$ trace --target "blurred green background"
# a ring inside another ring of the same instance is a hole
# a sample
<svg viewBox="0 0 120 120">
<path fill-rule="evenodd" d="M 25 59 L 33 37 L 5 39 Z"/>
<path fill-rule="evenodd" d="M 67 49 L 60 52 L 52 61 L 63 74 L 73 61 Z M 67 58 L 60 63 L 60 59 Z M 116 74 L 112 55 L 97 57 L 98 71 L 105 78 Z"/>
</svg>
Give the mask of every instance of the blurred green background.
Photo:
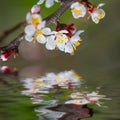
<svg viewBox="0 0 120 120">
<path fill-rule="evenodd" d="M 102 20 L 97 25 L 91 21 L 91 19 L 87 20 L 87 17 L 83 19 L 75 20 L 73 19 L 69 10 L 61 17 L 61 21 L 65 23 L 69 23 L 74 22 L 78 29 L 83 29 L 86 31 L 82 35 L 83 41 L 81 46 L 77 50 L 74 56 L 70 56 L 69 54 L 65 54 L 57 51 L 48 51 L 41 45 L 32 45 L 31 43 L 23 42 L 20 47 L 20 56 L 16 59 L 11 58 L 8 62 L 4 62 L 0 61 L 0 66 L 5 65 L 12 67 L 16 67 L 23 71 L 20 75 L 23 76 L 29 76 L 33 72 L 36 76 L 46 71 L 54 70 L 61 71 L 73 69 L 79 74 L 83 76 L 91 90 L 93 90 L 98 86 L 102 87 L 101 92 L 106 95 L 113 100 L 106 103 L 109 107 L 104 111 L 102 115 L 99 115 L 99 119 L 101 120 L 101 116 L 105 117 L 102 119 L 109 120 L 115 120 L 120 119 L 120 99 L 119 95 L 120 89 L 120 52 L 119 54 L 120 48 L 120 15 L 119 10 L 120 0 L 90 0 L 90 2 L 97 4 L 101 3 L 101 2 L 105 3 L 104 9 L 106 13 L 106 17 Z M 9 0 L 11 1 L 5 0 L 0 0 L 0 34 L 2 35 L 3 31 L 8 29 L 25 20 L 26 13 L 38 0 Z M 42 5 L 42 14 L 43 18 L 51 13 L 56 10 L 59 5 L 55 4 L 52 9 L 45 9 L 44 5 Z M 18 35 L 24 29 L 21 29 L 5 39 L 7 40 L 0 44 L 0 46 L 6 45 L 8 43 Z M 9 93 L 5 92 L 4 98 Z M 37 68 L 37 71 L 31 69 L 32 68 Z M 17 116 L 15 120 L 21 119 Z M 41 69 L 39 71 L 38 65 Z M 94 116 L 91 120 L 96 118 Z M 32 71 L 29 71 L 29 67 L 30 69 Z M 22 98 L 20 97 L 20 98 L 22 102 Z M 20 112 L 22 115 L 22 110 Z M 22 104 L 21 102 L 22 106 L 25 106 Z M 30 118 L 27 119 L 30 120 Z M 3 91 L 4 93 L 4 88 Z M 26 99 L 28 98 L 23 98 Z M 20 113 L 15 113 L 18 114 Z"/>
</svg>

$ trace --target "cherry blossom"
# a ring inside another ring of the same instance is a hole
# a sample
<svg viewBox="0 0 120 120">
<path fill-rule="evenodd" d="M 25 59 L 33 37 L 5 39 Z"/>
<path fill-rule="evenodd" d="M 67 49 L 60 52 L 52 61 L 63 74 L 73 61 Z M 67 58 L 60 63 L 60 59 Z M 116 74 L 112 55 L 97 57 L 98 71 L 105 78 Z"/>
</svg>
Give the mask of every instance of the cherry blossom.
<svg viewBox="0 0 120 120">
<path fill-rule="evenodd" d="M 75 19 L 77 19 L 81 17 L 84 17 L 86 15 L 87 9 L 84 5 L 78 2 L 76 2 L 72 4 L 71 7 L 72 14 Z"/>
<path fill-rule="evenodd" d="M 46 47 L 48 50 L 53 50 L 57 48 L 58 49 L 61 51 L 65 52 L 66 53 L 74 54 L 74 50 L 75 51 L 77 46 L 79 46 L 81 41 L 82 41 L 80 37 L 80 34 L 85 31 L 81 30 L 80 30 L 76 32 L 76 28 L 70 26 L 70 27 L 66 25 L 64 30 L 64 28 L 62 29 L 58 29 L 57 27 L 56 31 L 52 31 L 50 36 L 48 38 L 47 36 Z"/>
<path fill-rule="evenodd" d="M 41 77 L 36 79 L 28 78 L 22 80 L 23 83 L 25 88 L 27 89 L 25 90 L 23 90 L 22 93 L 26 95 L 30 95 L 38 93 L 48 93 L 50 88 L 53 88 L 55 86 L 59 86 L 57 87 L 63 88 L 70 89 L 80 85 L 82 82 L 82 77 L 78 75 L 72 70 L 68 71 L 66 71 L 58 73 L 57 74 L 52 72 L 46 74 L 45 76 L 41 76 Z"/>
<path fill-rule="evenodd" d="M 94 21 L 97 25 L 101 19 L 105 17 L 105 11 L 104 10 L 99 7 L 101 7 L 105 4 L 103 3 L 100 4 L 96 7 L 92 9 L 88 9 L 89 14 L 90 14 L 93 21 L 93 23 Z"/>
<path fill-rule="evenodd" d="M 46 1 L 45 4 L 46 7 L 49 8 L 53 6 L 54 4 L 54 2 L 58 2 L 58 0 L 38 0 L 40 1 L 36 4 L 40 5 L 43 4 L 44 1 Z"/>
<path fill-rule="evenodd" d="M 46 35 L 49 35 L 51 33 L 51 29 L 47 27 L 45 27 L 45 23 L 47 22 L 43 21 L 42 22 L 42 18 L 40 14 L 39 15 L 40 9 L 37 5 L 35 6 L 33 6 L 30 12 L 27 14 L 26 19 L 27 23 L 28 23 L 25 28 L 24 30 L 25 32 L 25 40 L 30 42 L 35 41 L 40 42 L 38 43 L 44 44 L 46 41 Z"/>
</svg>

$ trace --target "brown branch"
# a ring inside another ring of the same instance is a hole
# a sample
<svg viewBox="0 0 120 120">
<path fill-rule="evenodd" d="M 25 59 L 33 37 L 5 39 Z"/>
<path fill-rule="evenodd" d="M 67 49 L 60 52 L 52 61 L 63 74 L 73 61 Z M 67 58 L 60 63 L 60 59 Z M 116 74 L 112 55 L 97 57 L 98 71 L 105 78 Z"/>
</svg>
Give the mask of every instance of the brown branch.
<svg viewBox="0 0 120 120">
<path fill-rule="evenodd" d="M 61 2 L 63 3 L 62 4 L 59 9 L 58 7 L 58 10 L 57 10 L 52 14 L 44 19 L 46 22 L 46 26 L 47 26 L 51 23 L 57 24 L 57 22 L 62 14 L 68 9 L 70 8 L 71 4 L 79 0 L 65 0 Z M 0 51 L 4 52 L 10 50 L 10 49 L 15 50 L 13 49 L 18 49 L 19 46 L 22 41 L 23 39 L 24 41 L 24 32 L 22 33 L 16 38 L 6 46 L 0 48 Z M 13 28 L 5 32 L 3 36 L 1 38 L 0 36 L 0 41 L 3 39 L 8 35 L 17 29 L 24 23 L 26 22 L 23 22 L 19 24 Z"/>
<path fill-rule="evenodd" d="M 22 33 L 18 36 L 11 42 L 6 46 L 0 48 L 0 50 L 5 51 L 12 49 L 18 48 L 19 44 L 21 43 L 24 38 L 24 33 Z"/>
<path fill-rule="evenodd" d="M 18 24 L 12 28 L 4 32 L 3 33 L 3 34 L 0 38 L 0 43 L 9 35 L 18 29 L 22 26 L 24 26 L 25 22 L 22 22 Z"/>
<path fill-rule="evenodd" d="M 46 26 L 47 26 L 51 23 L 57 24 L 57 22 L 62 14 L 68 9 L 70 8 L 71 4 L 79 0 L 66 0 L 63 2 L 62 0 L 62 4 L 60 8 L 55 12 L 49 16 L 45 18 L 46 22 Z"/>
</svg>

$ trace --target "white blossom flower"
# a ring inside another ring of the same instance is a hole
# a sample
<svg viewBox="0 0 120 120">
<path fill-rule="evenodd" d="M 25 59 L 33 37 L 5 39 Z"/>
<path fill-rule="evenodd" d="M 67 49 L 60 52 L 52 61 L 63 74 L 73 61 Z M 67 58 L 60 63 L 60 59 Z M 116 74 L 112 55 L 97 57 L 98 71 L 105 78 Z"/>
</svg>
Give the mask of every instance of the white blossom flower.
<svg viewBox="0 0 120 120">
<path fill-rule="evenodd" d="M 46 43 L 46 38 L 48 37 L 45 37 L 51 33 L 51 29 L 47 27 L 45 27 L 43 26 L 44 22 L 44 20 L 42 23 L 38 25 L 38 30 L 36 32 L 36 39 L 38 42 L 43 44 Z"/>
<path fill-rule="evenodd" d="M 47 27 L 45 27 L 45 21 L 42 21 L 42 18 L 39 14 L 39 10 L 40 10 L 38 6 L 37 5 L 33 7 L 32 6 L 31 12 L 28 13 L 26 17 L 26 22 L 27 20 L 28 26 L 27 24 L 24 30 L 25 32 L 25 40 L 29 41 L 30 42 L 35 41 L 35 40 L 40 43 L 43 44 L 46 42 L 46 36 L 50 34 L 51 33 L 51 29 Z"/>
<path fill-rule="evenodd" d="M 57 48 L 61 51 L 64 51 L 65 47 L 65 44 L 68 40 L 68 36 L 65 34 L 69 32 L 66 30 L 62 30 L 55 33 L 56 40 L 55 38 L 55 40 Z"/>
<path fill-rule="evenodd" d="M 35 40 L 40 43 L 44 44 L 46 41 L 46 36 L 50 34 L 51 33 L 51 29 L 47 27 L 45 27 L 42 25 L 46 22 L 44 21 L 42 22 L 40 23 L 42 24 L 38 24 L 38 26 L 31 25 L 27 25 L 25 28 L 25 34 L 26 32 L 25 38 L 27 41 L 32 42 L 34 40 Z"/>
<path fill-rule="evenodd" d="M 76 19 L 81 18 L 79 17 L 84 17 L 85 16 L 87 11 L 86 7 L 82 4 L 78 2 L 76 2 L 72 4 L 71 7 L 72 11 L 71 9 L 73 17 Z"/>
<path fill-rule="evenodd" d="M 40 15 L 38 14 L 32 14 L 29 12 L 28 14 L 27 12 L 26 19 L 27 23 L 30 24 L 37 25 L 41 23 L 42 21 L 42 19 Z"/>
<path fill-rule="evenodd" d="M 54 4 L 54 2 L 58 2 L 58 0 L 46 0 L 45 7 L 46 6 L 48 8 L 52 7 Z M 39 5 L 43 4 L 43 3 L 45 0 L 39 0 L 37 4 Z"/>
<path fill-rule="evenodd" d="M 69 32 L 66 30 L 61 30 L 59 31 L 54 31 L 50 33 L 52 34 L 48 37 L 47 38 L 46 48 L 49 50 L 55 50 L 53 49 L 57 48 L 62 51 L 64 51 L 65 45 L 65 44 L 68 40 L 68 38 L 66 34 L 67 33 Z"/>
<path fill-rule="evenodd" d="M 97 24 L 97 22 L 98 24 L 100 20 L 105 17 L 105 11 L 102 9 L 99 8 L 101 7 L 105 4 L 102 3 L 98 5 L 96 9 L 95 7 L 93 10 L 90 14 L 93 21 L 94 22 Z"/>
<path fill-rule="evenodd" d="M 81 41 L 82 41 L 79 35 L 83 32 L 85 31 L 82 30 L 80 30 L 76 32 L 70 39 L 66 44 L 65 47 L 65 53 L 74 53 L 74 50 L 76 50 L 76 47 L 79 46 Z"/>
<path fill-rule="evenodd" d="M 75 48 L 80 45 L 81 39 L 79 35 L 84 31 L 82 30 L 80 30 L 73 35 L 72 37 L 68 35 L 70 33 L 66 30 L 61 30 L 59 31 L 55 31 L 51 32 L 51 34 L 47 39 L 46 44 L 46 48 L 49 50 L 54 50 L 56 48 L 60 50 L 60 51 L 64 51 L 65 53 L 69 53 L 71 54 L 75 52 L 73 51 L 77 49 Z"/>
</svg>

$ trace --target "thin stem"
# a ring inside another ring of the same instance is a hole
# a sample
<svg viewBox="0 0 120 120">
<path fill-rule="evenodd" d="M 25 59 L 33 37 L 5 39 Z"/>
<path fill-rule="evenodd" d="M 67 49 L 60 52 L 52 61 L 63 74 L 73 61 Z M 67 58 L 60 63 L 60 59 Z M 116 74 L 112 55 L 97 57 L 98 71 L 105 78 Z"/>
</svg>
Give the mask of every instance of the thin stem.
<svg viewBox="0 0 120 120">
<path fill-rule="evenodd" d="M 12 49 L 14 49 L 18 48 L 20 44 L 22 41 L 23 39 L 24 41 L 24 33 L 22 33 L 18 36 L 11 42 L 6 46 L 0 48 L 0 50 L 5 51 Z"/>
<path fill-rule="evenodd" d="M 47 26 L 51 23 L 57 24 L 57 22 L 62 14 L 68 9 L 70 8 L 71 4 L 79 0 L 65 0 L 61 2 L 63 3 L 62 4 L 58 10 L 57 10 L 52 14 L 44 19 L 46 22 L 46 26 Z M 0 48 L 1 51 L 6 51 L 10 49 L 14 49 L 19 47 L 19 46 L 22 41 L 23 39 L 24 41 L 24 34 L 25 36 L 24 32 L 22 33 L 15 39 L 6 46 Z M 1 38 L 0 36 L 0 41 L 6 37 L 8 36 L 6 35 L 8 35 L 17 29 L 24 23 L 26 22 L 23 22 L 19 24 L 13 28 L 5 32 L 3 36 Z"/>
<path fill-rule="evenodd" d="M 57 22 L 62 14 L 68 9 L 70 8 L 71 4 L 79 0 L 64 0 L 66 1 L 62 2 L 62 4 L 60 8 L 55 12 L 43 20 L 46 20 L 46 26 L 47 26 L 51 23 L 57 24 Z"/>
<path fill-rule="evenodd" d="M 18 29 L 26 23 L 24 22 L 22 22 L 18 24 L 12 28 L 4 32 L 2 36 L 0 38 L 0 42 L 1 42 L 9 35 Z"/>
</svg>

